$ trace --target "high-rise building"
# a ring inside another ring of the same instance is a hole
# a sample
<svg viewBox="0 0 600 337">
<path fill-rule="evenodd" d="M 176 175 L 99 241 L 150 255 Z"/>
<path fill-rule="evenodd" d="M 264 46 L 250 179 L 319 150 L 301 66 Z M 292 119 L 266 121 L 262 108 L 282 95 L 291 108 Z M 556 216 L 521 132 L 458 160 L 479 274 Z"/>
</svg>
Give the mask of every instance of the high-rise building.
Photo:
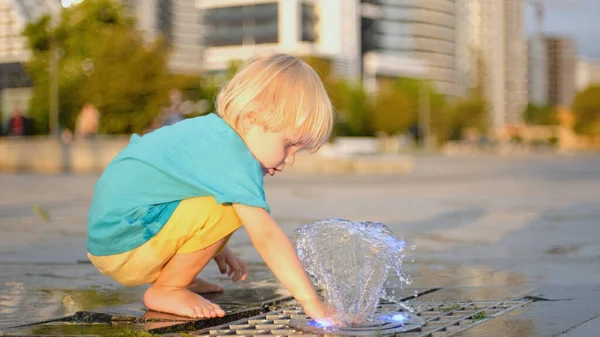
<svg viewBox="0 0 600 337">
<path fill-rule="evenodd" d="M 578 61 L 576 54 L 576 50 L 575 41 L 571 38 L 545 35 L 541 37 L 540 48 L 533 49 L 529 51 L 529 83 L 530 93 L 529 97 L 531 102 L 535 104 L 556 106 L 561 105 L 570 106 L 576 92 L 577 69 L 576 68 Z M 540 90 L 544 89 L 543 96 L 544 100 L 539 100 Z M 529 40 L 531 45 L 538 41 L 533 38 Z M 545 60 L 542 64 L 537 62 L 541 59 Z M 538 71 L 543 75 L 539 76 Z"/>
<path fill-rule="evenodd" d="M 456 0 L 241 0 L 146 0 L 142 5 L 142 0 L 123 0 L 138 19 L 138 27 L 151 39 L 162 33 L 170 41 L 173 51 L 170 61 L 171 69 L 186 71 L 194 69 L 211 73 L 219 73 L 227 69 L 232 60 L 245 59 L 252 55 L 266 50 L 286 52 L 301 56 L 316 56 L 331 60 L 335 72 L 342 77 L 357 81 L 364 78 L 368 88 L 376 89 L 378 77 L 417 77 L 432 80 L 440 92 L 449 95 L 460 95 L 457 67 Z"/>
<path fill-rule="evenodd" d="M 576 65 L 576 83 L 575 88 L 577 92 L 584 90 L 591 85 L 600 85 L 600 60 L 581 57 L 578 57 Z"/>
<path fill-rule="evenodd" d="M 571 106 L 575 93 L 576 59 L 576 45 L 574 39 L 566 37 L 545 37 L 545 43 L 547 50 L 548 92 L 548 102 L 553 106 L 563 105 L 566 106 Z"/>
<path fill-rule="evenodd" d="M 528 101 L 527 41 L 523 25 L 523 10 L 524 0 L 461 0 L 461 6 L 465 6 L 468 19 L 464 21 L 465 26 L 460 29 L 462 49 L 466 50 L 461 68 L 469 74 L 470 87 L 479 86 L 490 107 L 490 120 L 493 127 L 498 128 L 521 123 L 523 113 Z"/>
<path fill-rule="evenodd" d="M 196 1 L 188 0 L 122 0 L 127 11 L 137 19 L 137 28 L 144 33 L 147 40 L 151 41 L 161 36 L 165 38 L 171 49 L 171 53 L 168 63 L 169 69 L 175 73 L 187 73 L 198 74 L 203 71 L 203 51 L 204 39 L 202 12 L 196 7 Z"/>
<path fill-rule="evenodd" d="M 205 40 L 204 63 L 207 71 L 217 71 L 226 69 L 232 59 L 244 59 L 258 52 L 269 50 L 286 52 L 301 56 L 317 56 L 327 58 L 333 62 L 334 70 L 342 76 L 356 79 L 360 79 L 360 8 L 357 0 L 245 0 L 205 0 L 196 2 L 203 14 L 205 31 Z"/>
<path fill-rule="evenodd" d="M 363 52 L 374 53 L 374 56 L 381 55 L 388 59 L 395 59 L 403 60 L 406 64 L 417 63 L 424 67 L 424 74 L 414 74 L 432 81 L 436 85 L 438 92 L 451 96 L 459 94 L 457 71 L 457 5 L 455 0 L 380 0 L 374 1 L 363 1 Z M 370 16 L 366 13 L 378 13 Z"/>
<path fill-rule="evenodd" d="M 534 36 L 529 39 L 528 44 L 528 88 L 529 102 L 540 106 L 548 104 L 548 57 L 546 41 L 543 36 Z"/>
</svg>

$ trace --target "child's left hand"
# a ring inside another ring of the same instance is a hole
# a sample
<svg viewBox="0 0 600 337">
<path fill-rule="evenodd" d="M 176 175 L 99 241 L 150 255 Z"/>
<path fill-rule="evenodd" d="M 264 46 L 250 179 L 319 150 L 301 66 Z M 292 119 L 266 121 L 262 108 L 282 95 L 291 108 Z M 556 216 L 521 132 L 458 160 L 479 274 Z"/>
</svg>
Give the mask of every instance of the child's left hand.
<svg viewBox="0 0 600 337">
<path fill-rule="evenodd" d="M 225 248 L 220 254 L 214 257 L 214 259 L 218 266 L 221 274 L 226 274 L 231 277 L 232 281 L 236 282 L 240 280 L 246 280 L 248 272 L 247 266 L 245 262 L 234 254 L 229 248 Z"/>
</svg>

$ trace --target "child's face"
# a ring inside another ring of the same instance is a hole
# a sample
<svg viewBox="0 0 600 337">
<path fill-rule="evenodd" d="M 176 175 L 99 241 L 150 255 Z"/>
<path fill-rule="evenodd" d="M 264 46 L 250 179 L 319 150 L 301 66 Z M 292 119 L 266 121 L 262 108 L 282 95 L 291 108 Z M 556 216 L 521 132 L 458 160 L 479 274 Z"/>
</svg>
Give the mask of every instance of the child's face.
<svg viewBox="0 0 600 337">
<path fill-rule="evenodd" d="M 303 148 L 297 144 L 293 143 L 293 136 L 290 132 L 280 131 L 270 131 L 266 130 L 260 125 L 253 124 L 242 137 L 255 158 L 259 161 L 263 169 L 263 175 L 268 174 L 272 176 L 277 172 L 283 171 L 285 167 L 293 165 L 295 158 L 295 154 Z"/>
</svg>

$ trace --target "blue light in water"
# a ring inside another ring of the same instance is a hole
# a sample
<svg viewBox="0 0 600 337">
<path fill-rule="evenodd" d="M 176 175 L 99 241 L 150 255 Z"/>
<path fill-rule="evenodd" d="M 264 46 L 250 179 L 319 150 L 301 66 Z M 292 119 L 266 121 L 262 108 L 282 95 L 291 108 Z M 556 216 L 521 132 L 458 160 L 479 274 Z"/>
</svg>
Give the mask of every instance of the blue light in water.
<svg viewBox="0 0 600 337">
<path fill-rule="evenodd" d="M 386 321 L 391 322 L 400 322 L 400 323 L 405 321 L 409 318 L 404 314 L 400 313 L 398 314 L 392 314 L 383 316 L 379 319 Z"/>
<path fill-rule="evenodd" d="M 333 323 L 331 320 L 322 320 L 320 321 L 312 321 L 308 323 L 307 324 L 307 325 L 322 328 L 332 327 Z"/>
<path fill-rule="evenodd" d="M 399 322 L 402 322 L 406 320 L 408 318 L 405 315 L 401 314 L 397 314 L 392 316 L 392 320 Z"/>
</svg>

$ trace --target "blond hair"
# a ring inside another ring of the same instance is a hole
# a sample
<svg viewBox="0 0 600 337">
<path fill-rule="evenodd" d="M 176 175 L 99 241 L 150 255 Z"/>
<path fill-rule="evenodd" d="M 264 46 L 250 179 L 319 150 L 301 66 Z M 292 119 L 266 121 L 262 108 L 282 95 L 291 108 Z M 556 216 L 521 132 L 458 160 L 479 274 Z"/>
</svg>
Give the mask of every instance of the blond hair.
<svg viewBox="0 0 600 337">
<path fill-rule="evenodd" d="M 241 119 L 249 113 L 254 112 L 258 124 L 270 131 L 291 131 L 295 136 L 294 142 L 299 144 L 309 151 L 316 151 L 330 136 L 333 124 L 333 108 L 324 86 L 316 72 L 306 63 L 291 55 L 279 53 L 269 53 L 256 56 L 247 61 L 237 72 L 230 81 L 223 86 L 217 96 L 216 105 L 217 113 L 234 128 L 239 131 Z"/>
</svg>

